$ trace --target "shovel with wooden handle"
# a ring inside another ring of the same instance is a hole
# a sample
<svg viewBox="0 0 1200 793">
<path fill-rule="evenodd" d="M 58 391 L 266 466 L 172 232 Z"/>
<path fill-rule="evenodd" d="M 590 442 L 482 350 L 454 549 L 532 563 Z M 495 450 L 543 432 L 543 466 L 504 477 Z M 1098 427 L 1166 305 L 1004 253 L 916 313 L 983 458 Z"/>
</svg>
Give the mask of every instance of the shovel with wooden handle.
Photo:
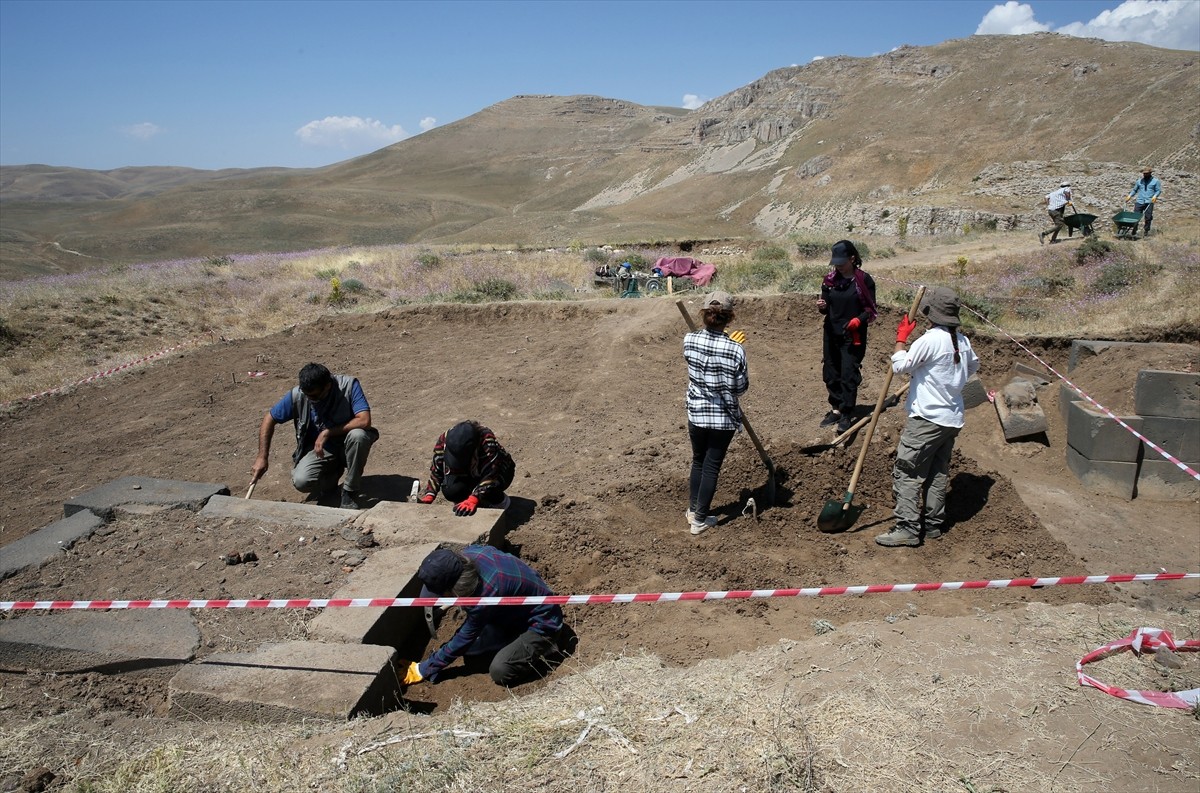
<svg viewBox="0 0 1200 793">
<path fill-rule="evenodd" d="M 854 493 L 877 421 L 887 397 L 893 375 L 893 370 L 889 362 L 884 384 L 867 428 L 866 434 L 846 493 L 841 501 L 831 500 L 826 502 L 817 519 L 817 524 L 820 531 L 827 533 L 846 530 L 851 527 L 865 509 L 865 505 L 852 505 Z M 907 315 L 910 321 L 915 317 L 926 287 L 921 286 L 917 291 Z"/>
<path fill-rule="evenodd" d="M 776 489 L 776 469 L 757 434 L 753 429 L 743 410 L 741 419 L 742 425 L 745 429 L 768 472 L 768 477 L 765 487 L 764 502 L 767 507 L 775 505 Z M 689 328 L 693 331 L 697 330 L 697 325 L 685 306 L 683 300 L 677 300 L 676 304 Z"/>
</svg>

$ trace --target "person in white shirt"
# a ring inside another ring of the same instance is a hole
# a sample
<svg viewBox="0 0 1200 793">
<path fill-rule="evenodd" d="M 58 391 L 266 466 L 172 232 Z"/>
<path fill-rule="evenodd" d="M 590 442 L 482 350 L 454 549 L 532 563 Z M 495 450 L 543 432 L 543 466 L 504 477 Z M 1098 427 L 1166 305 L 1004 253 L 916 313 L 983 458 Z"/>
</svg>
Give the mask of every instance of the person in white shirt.
<svg viewBox="0 0 1200 793">
<path fill-rule="evenodd" d="M 969 377 L 979 369 L 979 360 L 966 337 L 958 331 L 960 302 L 955 292 L 947 287 L 935 287 L 926 293 L 919 310 L 933 325 L 906 350 L 907 341 L 917 327 L 917 321 L 901 318 L 891 363 L 894 373 L 912 375 L 906 406 L 908 418 L 900 439 L 893 470 L 896 524 L 892 530 L 875 538 L 877 544 L 888 547 L 921 545 L 923 524 L 925 539 L 939 539 L 945 531 L 945 504 L 950 459 L 956 437 L 966 421 L 962 391 Z M 924 494 L 924 515 L 921 508 L 922 490 Z"/>
<path fill-rule="evenodd" d="M 1039 232 L 1039 242 L 1045 245 L 1045 238 L 1049 234 L 1051 244 L 1056 243 L 1059 232 L 1066 226 L 1064 218 L 1065 206 L 1073 206 L 1070 182 L 1064 181 L 1057 190 L 1053 191 L 1045 196 L 1044 202 L 1047 207 L 1049 216 L 1053 224 L 1050 228 Z"/>
</svg>

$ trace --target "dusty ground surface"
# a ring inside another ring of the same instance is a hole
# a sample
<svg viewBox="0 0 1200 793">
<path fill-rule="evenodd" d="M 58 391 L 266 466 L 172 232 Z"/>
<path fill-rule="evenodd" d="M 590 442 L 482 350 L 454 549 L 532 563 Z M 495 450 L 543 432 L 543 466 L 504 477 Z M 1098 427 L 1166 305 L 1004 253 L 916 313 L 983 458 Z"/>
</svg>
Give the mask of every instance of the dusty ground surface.
<svg viewBox="0 0 1200 793">
<path fill-rule="evenodd" d="M 808 295 L 745 300 L 735 324 L 747 332 L 752 386 L 744 406 L 780 472 L 780 502 L 755 518 L 742 513 L 748 496 L 763 502 L 764 467 L 744 434 L 734 440 L 714 505 L 721 523 L 699 538 L 689 535 L 684 515 L 689 458 L 683 406 L 682 319 L 667 299 L 403 308 L 376 315 L 329 318 L 276 337 L 204 346 L 148 367 L 22 407 L 0 420 L 0 541 L 7 543 L 60 517 L 62 500 L 121 476 L 140 475 L 228 484 L 236 493 L 248 484 L 261 414 L 293 384 L 296 370 L 312 359 L 361 379 L 383 438 L 372 452 L 365 488 L 376 499 L 402 499 L 401 476 L 423 476 L 435 436 L 457 421 L 473 417 L 492 427 L 519 465 L 512 493 L 538 502 L 533 515 L 508 538 L 559 593 L 708 590 L 1200 570 L 1200 509 L 1195 502 L 1121 501 L 1084 492 L 1064 463 L 1065 428 L 1058 416 L 1056 385 L 1038 391 L 1051 428 L 1044 440 L 1006 445 L 991 404 L 972 409 L 953 461 L 949 536 L 917 549 L 881 549 L 872 537 L 890 527 L 890 466 L 902 419 L 899 408 L 883 414 L 854 499 L 870 506 L 849 533 L 824 535 L 814 525 L 823 504 L 844 494 L 859 448 L 814 452 L 809 448 L 833 438 L 817 424 L 827 407 L 820 379 L 819 318 Z M 1182 584 L 1017 589 L 959 593 L 570 608 L 568 616 L 582 638 L 573 671 L 648 652 L 675 669 L 814 636 L 814 621 L 882 625 L 918 616 L 929 635 L 972 618 L 1029 624 L 1030 604 L 1039 604 L 1037 615 L 1136 607 L 1150 623 L 1185 638 L 1197 635 L 1198 587 Z M 187 513 L 120 519 L 56 564 L 0 583 L 0 599 L 325 596 L 347 575 L 329 550 L 349 543 L 335 531 L 307 550 L 248 521 L 206 526 Z M 8 730 L 27 717 L 87 707 L 75 730 L 103 730 L 115 719 L 161 713 L 165 688 L 161 674 L 134 677 L 3 675 L 0 722 Z M 1195 724 L 1185 713 L 1168 712 L 1154 752 L 1129 762 L 1124 781 L 1194 786 L 1200 777 Z M 300 634 L 307 614 L 276 612 L 198 614 L 206 654 Z M 510 696 L 476 675 L 411 689 L 410 696 L 440 712 L 457 700 L 502 700 Z M 868 412 L 882 384 L 898 310 L 884 313 L 871 337 L 860 402 Z M 1001 387 L 1015 362 L 1034 363 L 1005 339 L 974 338 L 988 388 Z M 299 501 L 288 480 L 288 433 L 278 433 L 271 467 L 254 498 Z M 937 728 L 948 736 L 973 731 L 979 695 L 966 688 L 943 693 L 956 701 Z M 991 723 L 973 742 L 1016 741 L 1022 724 Z M 1035 342 L 1037 352 L 1065 372 L 1068 342 Z M 1118 390 L 1099 368 L 1079 370 L 1080 383 L 1115 396 Z M 920 646 L 906 643 L 890 667 L 902 672 L 922 663 Z M 254 547 L 260 562 L 229 568 L 217 556 Z M 1062 704 L 1064 725 L 1084 710 L 1091 695 Z M 1015 640 L 980 627 L 996 655 Z M 953 670 L 957 654 L 939 651 L 940 669 Z M 153 729 L 187 731 L 186 726 L 155 719 Z M 1057 750 L 1041 760 L 1049 771 L 1064 761 Z M 1062 668 L 1061 686 L 1074 686 L 1073 669 Z M 517 693 L 538 695 L 546 687 L 536 684 Z M 1184 671 L 1181 685 L 1196 677 L 1193 665 Z"/>
</svg>

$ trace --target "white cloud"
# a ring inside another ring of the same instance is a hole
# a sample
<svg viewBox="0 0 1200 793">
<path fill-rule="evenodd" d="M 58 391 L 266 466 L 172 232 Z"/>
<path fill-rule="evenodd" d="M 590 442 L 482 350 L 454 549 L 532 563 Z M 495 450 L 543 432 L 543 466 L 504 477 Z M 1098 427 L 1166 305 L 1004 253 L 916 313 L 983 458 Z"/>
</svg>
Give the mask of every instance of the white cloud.
<svg viewBox="0 0 1200 793">
<path fill-rule="evenodd" d="M 689 110 L 693 110 L 699 108 L 708 101 L 708 99 L 699 95 L 693 94 L 684 94 L 682 98 L 682 107 Z"/>
<path fill-rule="evenodd" d="M 976 35 L 992 34 L 1013 35 L 1047 31 L 1051 26 L 1035 21 L 1033 7 L 1026 3 L 1020 3 L 1015 0 L 1010 0 L 1002 5 L 998 5 L 989 10 L 975 31 Z"/>
<path fill-rule="evenodd" d="M 296 136 L 306 145 L 325 148 L 337 148 L 345 150 L 355 150 L 393 143 L 408 137 L 408 133 L 399 124 L 390 126 L 374 119 L 351 116 L 330 116 L 323 119 L 309 122 L 295 132 Z"/>
<path fill-rule="evenodd" d="M 1010 0 L 1002 5 L 993 6 L 984 17 L 975 34 L 1010 34 L 1015 35 L 1052 30 L 1063 35 L 1097 38 L 1110 41 L 1132 41 L 1169 49 L 1200 50 L 1200 0 L 1125 0 L 1111 10 L 1106 10 L 1087 22 L 1072 22 L 1058 27 L 1037 21 L 1031 4 Z"/>
<path fill-rule="evenodd" d="M 820 61 L 825 59 L 825 56 L 821 56 L 820 55 L 812 57 L 812 62 Z"/>
<path fill-rule="evenodd" d="M 419 121 L 419 126 L 422 131 L 428 131 L 437 125 L 437 119 L 434 117 L 424 117 Z"/>
<path fill-rule="evenodd" d="M 1114 9 L 1104 11 L 1088 22 L 1073 22 L 1055 30 L 1060 33 L 1073 36 L 1098 38 L 1110 41 L 1132 41 L 1170 49 L 1200 50 L 1200 0 L 1126 0 Z"/>
<path fill-rule="evenodd" d="M 122 133 L 128 136 L 142 140 L 148 140 L 154 137 L 163 131 L 158 125 L 148 122 L 143 122 L 121 128 Z"/>
</svg>

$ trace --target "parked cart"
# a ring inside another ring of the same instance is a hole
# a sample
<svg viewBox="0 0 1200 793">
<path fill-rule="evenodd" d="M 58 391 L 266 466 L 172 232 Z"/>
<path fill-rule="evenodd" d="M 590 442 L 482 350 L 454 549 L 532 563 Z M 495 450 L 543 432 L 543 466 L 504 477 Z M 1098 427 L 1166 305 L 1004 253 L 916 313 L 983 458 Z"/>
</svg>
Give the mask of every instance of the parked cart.
<svg viewBox="0 0 1200 793">
<path fill-rule="evenodd" d="M 1078 229 L 1084 237 L 1094 234 L 1093 223 L 1097 220 L 1097 216 L 1075 211 L 1069 215 L 1064 215 L 1063 219 L 1068 229 L 1068 237 L 1073 236 L 1074 231 Z M 1074 210 L 1074 205 L 1070 206 Z"/>
</svg>

